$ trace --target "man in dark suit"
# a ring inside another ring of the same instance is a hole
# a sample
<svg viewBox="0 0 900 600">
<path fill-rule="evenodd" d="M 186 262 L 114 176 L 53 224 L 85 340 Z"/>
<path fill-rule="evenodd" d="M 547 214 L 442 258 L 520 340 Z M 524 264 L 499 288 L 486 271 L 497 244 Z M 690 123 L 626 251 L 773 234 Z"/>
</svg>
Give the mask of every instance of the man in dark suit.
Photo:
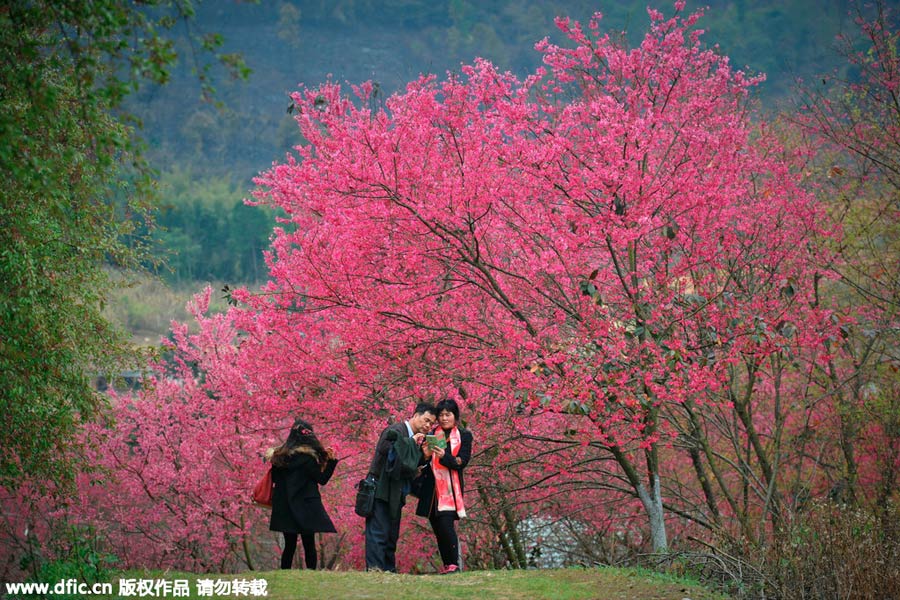
<svg viewBox="0 0 900 600">
<path fill-rule="evenodd" d="M 388 456 L 395 443 L 412 441 L 415 445 L 420 464 L 424 464 L 424 456 L 419 448 L 436 421 L 436 413 L 433 404 L 420 403 L 416 406 L 413 416 L 405 421 L 390 425 L 381 432 L 371 463 L 367 478 L 381 482 L 377 488 L 372 515 L 366 518 L 365 534 L 366 548 L 366 569 L 396 572 L 395 554 L 400 528 L 400 510 L 392 511 L 388 499 L 381 491 L 385 488 L 386 476 L 385 470 L 388 465 Z M 405 499 L 400 497 L 401 506 Z"/>
</svg>

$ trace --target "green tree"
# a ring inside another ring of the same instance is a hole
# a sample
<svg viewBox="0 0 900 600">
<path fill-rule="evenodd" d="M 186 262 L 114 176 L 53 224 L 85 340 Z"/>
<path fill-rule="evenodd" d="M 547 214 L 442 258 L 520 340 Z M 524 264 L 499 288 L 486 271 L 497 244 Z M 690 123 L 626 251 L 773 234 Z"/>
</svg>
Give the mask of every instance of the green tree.
<svg viewBox="0 0 900 600">
<path fill-rule="evenodd" d="M 133 4 L 110 0 L 36 1 L 0 0 L 0 170 L 4 183 L 0 198 L 0 389 L 0 486 L 15 487 L 24 473 L 41 480 L 65 482 L 77 460 L 75 433 L 81 424 L 96 417 L 104 401 L 90 386 L 94 374 L 111 372 L 134 358 L 126 336 L 102 315 L 107 295 L 118 279 L 111 277 L 110 268 L 136 269 L 146 257 L 145 233 L 152 227 L 154 212 L 151 173 L 142 159 L 135 120 L 117 111 L 123 99 L 143 82 L 165 83 L 177 56 L 166 30 L 193 15 L 191 2 L 150 1 Z M 248 74 L 238 56 L 215 55 L 239 77 Z M 213 54 L 222 41 L 218 36 L 198 37 L 198 47 Z M 212 94 L 206 65 L 197 71 L 204 95 Z"/>
<path fill-rule="evenodd" d="M 227 176 L 206 177 L 193 170 L 177 166 L 159 175 L 160 195 L 163 200 L 158 218 L 158 227 L 152 235 L 156 243 L 153 255 L 165 256 L 167 265 L 160 273 L 164 280 L 176 285 L 195 285 L 196 281 L 226 282 L 232 284 L 256 283 L 262 280 L 266 272 L 262 251 L 269 246 L 269 236 L 276 223 L 275 211 L 246 205 L 242 199 L 250 194 L 240 183 Z"/>
</svg>

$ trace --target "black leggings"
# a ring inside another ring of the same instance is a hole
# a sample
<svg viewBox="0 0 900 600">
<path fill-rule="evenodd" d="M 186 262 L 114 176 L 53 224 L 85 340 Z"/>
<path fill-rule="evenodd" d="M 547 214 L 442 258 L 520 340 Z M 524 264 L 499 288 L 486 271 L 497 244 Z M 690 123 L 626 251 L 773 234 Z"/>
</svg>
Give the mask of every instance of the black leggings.
<svg viewBox="0 0 900 600">
<path fill-rule="evenodd" d="M 297 547 L 298 533 L 293 533 L 283 532 L 285 543 L 281 558 L 281 569 L 291 569 L 294 556 Z M 315 570 L 317 565 L 317 556 L 315 542 L 315 534 L 309 533 L 307 534 L 299 534 L 302 541 L 304 551 L 305 565 L 307 569 Z"/>
<path fill-rule="evenodd" d="M 440 555 L 444 566 L 459 564 L 459 560 L 458 537 L 455 528 L 456 512 L 432 512 L 429 519 L 436 538 Z"/>
</svg>

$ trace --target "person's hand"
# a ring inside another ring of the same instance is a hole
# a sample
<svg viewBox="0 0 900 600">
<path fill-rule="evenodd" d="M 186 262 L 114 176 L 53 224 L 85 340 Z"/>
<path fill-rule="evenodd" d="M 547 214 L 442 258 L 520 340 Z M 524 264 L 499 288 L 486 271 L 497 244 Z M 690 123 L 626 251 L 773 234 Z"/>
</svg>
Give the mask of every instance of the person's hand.
<svg viewBox="0 0 900 600">
<path fill-rule="evenodd" d="M 433 451 L 431 447 L 426 443 L 421 446 L 421 449 L 425 458 L 430 459 Z"/>
<path fill-rule="evenodd" d="M 413 438 L 418 445 L 421 445 L 425 438 L 425 434 L 423 433 L 414 433 Z"/>
<path fill-rule="evenodd" d="M 444 456 L 445 452 L 445 449 L 439 447 L 435 447 L 432 451 L 434 455 L 438 457 L 438 459 L 440 459 Z"/>
<path fill-rule="evenodd" d="M 329 447 L 325 449 L 326 456 L 328 460 L 336 460 L 336 454 L 333 448 Z"/>
</svg>

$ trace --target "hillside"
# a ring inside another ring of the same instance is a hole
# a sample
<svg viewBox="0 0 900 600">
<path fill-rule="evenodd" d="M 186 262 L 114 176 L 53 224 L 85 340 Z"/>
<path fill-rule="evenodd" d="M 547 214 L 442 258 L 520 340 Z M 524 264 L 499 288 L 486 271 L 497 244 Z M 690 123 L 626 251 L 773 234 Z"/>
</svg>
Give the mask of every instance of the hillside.
<svg viewBox="0 0 900 600">
<path fill-rule="evenodd" d="M 614 32 L 627 31 L 630 44 L 638 41 L 648 25 L 645 0 L 612 3 L 595 0 L 514 0 L 431 2 L 420 0 L 394 0 L 387 2 L 319 2 L 303 0 L 259 3 L 205 3 L 198 6 L 197 28 L 225 36 L 223 51 L 242 53 L 253 72 L 248 83 L 236 84 L 223 79 L 220 73 L 210 73 L 223 103 L 221 110 L 199 101 L 199 88 L 190 63 L 183 63 L 170 84 L 160 88 L 148 88 L 132 100 L 131 107 L 143 118 L 152 156 L 161 170 L 188 165 L 195 173 L 224 174 L 248 185 L 251 178 L 301 142 L 288 112 L 288 95 L 301 83 L 313 87 L 329 79 L 342 83 L 378 82 L 384 97 L 400 90 L 424 72 L 442 76 L 481 56 L 522 77 L 540 66 L 541 57 L 532 46 L 546 35 L 555 43 L 566 43 L 552 20 L 563 14 L 585 23 L 599 9 L 604 15 L 600 28 Z M 848 0 L 733 1 L 715 0 L 707 3 L 687 3 L 686 12 L 710 5 L 697 27 L 705 30 L 706 44 L 717 45 L 736 67 L 768 74 L 760 89 L 760 96 L 770 104 L 791 94 L 796 76 L 813 77 L 842 63 L 833 51 L 835 36 L 851 25 Z M 673 14 L 672 2 L 650 2 L 668 15 Z"/>
</svg>

